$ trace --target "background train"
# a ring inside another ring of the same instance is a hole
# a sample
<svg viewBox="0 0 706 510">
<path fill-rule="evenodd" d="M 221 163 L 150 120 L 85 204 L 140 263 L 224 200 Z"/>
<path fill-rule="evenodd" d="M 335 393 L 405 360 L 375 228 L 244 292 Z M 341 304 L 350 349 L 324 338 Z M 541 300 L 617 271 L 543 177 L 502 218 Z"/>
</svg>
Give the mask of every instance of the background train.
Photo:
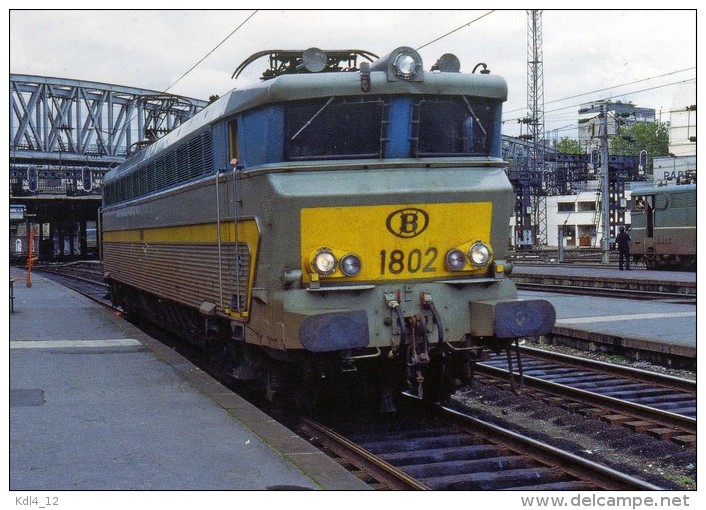
<svg viewBox="0 0 706 510">
<path fill-rule="evenodd" d="M 635 189 L 631 195 L 631 254 L 636 262 L 644 263 L 648 269 L 659 269 L 696 270 L 696 207 L 697 197 L 695 184 Z"/>
<path fill-rule="evenodd" d="M 501 106 L 507 95 L 506 83 L 479 63 L 472 73 L 461 73 L 458 58 L 446 53 L 426 72 L 418 52 L 402 46 L 381 59 L 363 50 L 265 51 L 252 56 L 237 69 L 234 76 L 263 56 L 270 60 L 259 84 L 234 90 L 105 176 L 102 215 L 102 259 L 114 302 L 130 314 L 141 315 L 193 340 L 229 368 L 233 378 L 251 382 L 272 399 L 279 395 L 306 406 L 320 393 L 334 390 L 341 399 L 360 389 L 386 405 L 403 390 L 425 399 L 440 400 L 472 376 L 472 366 L 484 349 L 505 350 L 518 338 L 549 333 L 556 315 L 547 300 L 518 300 L 507 260 L 508 227 L 515 199 L 501 157 Z"/>
</svg>

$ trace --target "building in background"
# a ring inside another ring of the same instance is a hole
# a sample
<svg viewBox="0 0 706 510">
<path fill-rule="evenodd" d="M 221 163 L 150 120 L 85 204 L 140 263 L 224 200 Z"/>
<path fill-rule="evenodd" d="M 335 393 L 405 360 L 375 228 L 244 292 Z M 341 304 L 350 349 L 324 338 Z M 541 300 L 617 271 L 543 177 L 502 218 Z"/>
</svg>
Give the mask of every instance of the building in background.
<svg viewBox="0 0 706 510">
<path fill-rule="evenodd" d="M 654 158 L 652 178 L 655 183 L 673 184 L 695 182 L 696 174 L 696 122 L 697 118 L 695 90 L 693 85 L 683 84 L 675 93 L 669 113 L 669 156 Z"/>
<path fill-rule="evenodd" d="M 629 127 L 638 122 L 655 122 L 655 110 L 650 108 L 643 108 L 635 106 L 631 103 L 624 103 L 617 101 L 607 103 L 608 118 L 607 123 L 607 127 L 610 147 L 610 137 L 617 136 L 619 125 Z M 579 119 L 578 130 L 579 142 L 585 153 L 588 153 L 595 149 L 599 149 L 599 136 L 604 134 L 600 132 L 602 121 L 595 113 L 579 113 Z M 593 104 L 586 104 L 581 106 L 580 110 L 590 110 Z"/>
<path fill-rule="evenodd" d="M 629 227 L 631 220 L 628 206 L 633 189 L 655 185 L 671 185 L 696 183 L 696 106 L 695 87 L 691 84 L 686 84 L 676 91 L 668 118 L 662 110 L 657 119 L 654 109 L 638 107 L 630 103 L 613 102 L 608 105 L 608 141 L 618 134 L 618 118 L 622 126 L 630 126 L 638 122 L 666 122 L 669 135 L 669 155 L 652 158 L 652 168 L 648 170 L 645 181 L 624 182 L 624 195 L 617 207 L 623 209 L 624 224 Z M 600 247 L 601 211 L 600 181 L 598 173 L 594 168 L 593 178 L 585 181 L 571 194 L 546 196 L 547 222 L 547 247 L 556 248 L 561 241 L 565 248 Z M 579 114 L 578 134 L 581 146 L 586 155 L 599 148 L 599 139 L 602 119 L 596 117 L 595 113 Z M 581 105 L 583 109 L 591 105 Z"/>
</svg>

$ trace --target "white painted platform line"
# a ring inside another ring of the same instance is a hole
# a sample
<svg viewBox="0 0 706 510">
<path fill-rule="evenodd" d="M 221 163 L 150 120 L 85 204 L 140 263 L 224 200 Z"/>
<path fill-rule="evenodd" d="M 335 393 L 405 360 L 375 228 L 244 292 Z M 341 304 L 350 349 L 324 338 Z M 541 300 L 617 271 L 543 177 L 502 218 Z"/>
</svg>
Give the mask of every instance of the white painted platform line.
<svg viewBox="0 0 706 510">
<path fill-rule="evenodd" d="M 608 316 L 581 317 L 558 319 L 556 321 L 556 325 L 580 324 L 585 323 L 610 322 L 616 322 L 634 320 L 642 320 L 687 317 L 696 317 L 696 311 L 692 312 L 680 312 L 658 313 L 631 314 Z"/>
<path fill-rule="evenodd" d="M 38 341 L 26 340 L 10 341 L 10 349 L 41 349 L 64 348 L 96 348 L 119 347 L 142 346 L 140 342 L 134 339 L 105 339 L 103 340 L 36 340 Z"/>
</svg>

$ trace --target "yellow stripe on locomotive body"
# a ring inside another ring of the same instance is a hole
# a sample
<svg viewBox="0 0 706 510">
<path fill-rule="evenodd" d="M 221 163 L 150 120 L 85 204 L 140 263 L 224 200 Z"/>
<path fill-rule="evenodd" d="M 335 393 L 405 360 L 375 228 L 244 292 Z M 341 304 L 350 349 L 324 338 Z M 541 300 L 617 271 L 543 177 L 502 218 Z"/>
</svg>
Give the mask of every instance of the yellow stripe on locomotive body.
<svg viewBox="0 0 706 510">
<path fill-rule="evenodd" d="M 219 312 L 237 320 L 247 320 L 249 316 L 252 291 L 259 251 L 260 237 L 259 228 L 255 219 L 238 220 L 237 228 L 232 220 L 219 223 L 210 223 L 123 230 L 103 231 L 104 269 L 113 280 L 140 286 L 157 295 L 168 295 L 176 301 L 199 309 L 204 301 L 213 302 Z M 233 303 L 232 295 L 240 296 L 238 305 Z M 236 256 L 236 244 L 240 255 Z"/>
<path fill-rule="evenodd" d="M 218 223 L 183 225 L 164 227 L 155 227 L 140 229 L 108 231 L 103 234 L 105 242 L 179 243 L 191 243 L 208 244 L 217 243 L 219 239 Z M 237 237 L 239 240 L 248 242 L 256 247 L 259 234 L 256 220 L 239 220 Z M 220 239 L 221 243 L 235 242 L 236 236 L 233 220 L 220 222 Z"/>
<path fill-rule="evenodd" d="M 471 202 L 467 203 L 436 203 L 304 208 L 301 212 L 301 256 L 303 281 L 307 283 L 318 278 L 335 280 L 336 284 L 346 282 L 372 282 L 382 280 L 412 280 L 478 276 L 488 273 L 491 260 L 481 267 L 475 267 L 469 260 L 461 271 L 451 271 L 446 267 L 445 258 L 448 251 L 455 248 L 467 253 L 472 244 L 480 241 L 490 247 L 493 202 Z M 346 254 L 355 254 L 360 258 L 361 267 L 358 275 L 347 277 L 338 267 L 322 278 L 316 273 L 312 261 L 320 249 L 328 249 L 339 262 Z"/>
</svg>

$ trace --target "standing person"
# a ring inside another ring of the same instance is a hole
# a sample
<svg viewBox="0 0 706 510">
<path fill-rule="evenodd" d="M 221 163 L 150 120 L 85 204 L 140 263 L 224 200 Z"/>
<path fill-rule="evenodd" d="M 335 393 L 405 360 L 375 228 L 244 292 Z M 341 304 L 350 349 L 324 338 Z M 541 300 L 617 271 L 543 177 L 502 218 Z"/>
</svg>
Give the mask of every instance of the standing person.
<svg viewBox="0 0 706 510">
<path fill-rule="evenodd" d="M 619 230 L 619 233 L 616 238 L 616 242 L 619 253 L 619 269 L 623 271 L 623 265 L 625 261 L 626 270 L 630 270 L 630 256 L 629 252 L 630 244 L 631 240 L 628 233 L 625 231 L 625 227 L 621 226 Z"/>
</svg>

